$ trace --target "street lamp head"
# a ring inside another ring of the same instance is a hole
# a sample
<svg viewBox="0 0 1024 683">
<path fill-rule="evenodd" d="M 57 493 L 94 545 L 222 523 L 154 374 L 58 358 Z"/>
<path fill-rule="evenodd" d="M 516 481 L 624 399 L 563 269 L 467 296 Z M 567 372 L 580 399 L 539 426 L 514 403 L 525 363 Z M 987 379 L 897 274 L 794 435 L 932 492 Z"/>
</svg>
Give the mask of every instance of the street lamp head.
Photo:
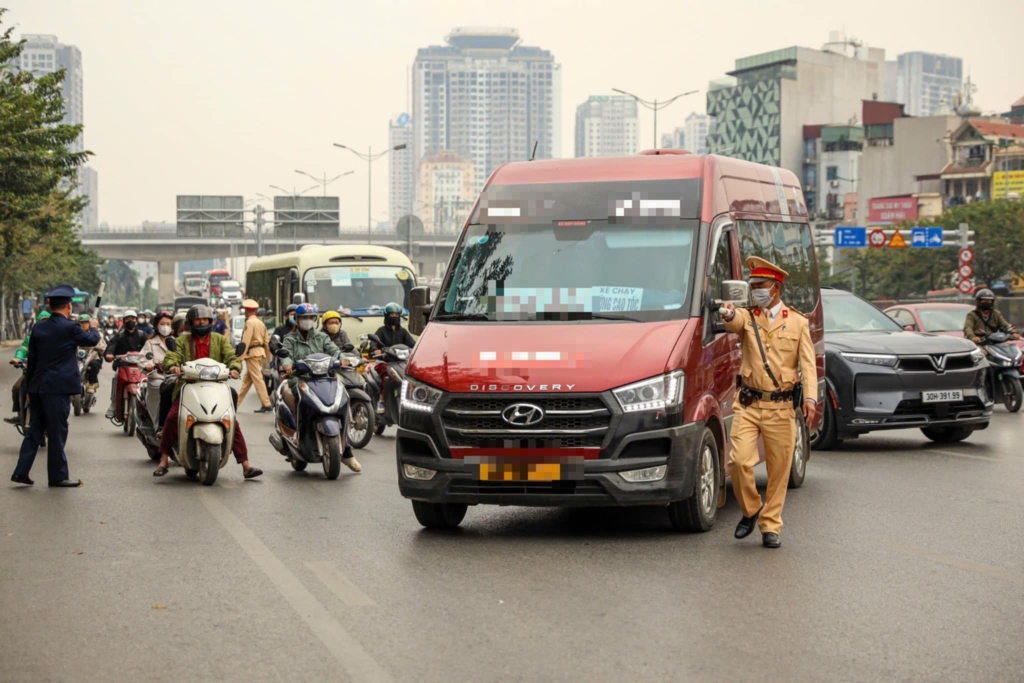
<svg viewBox="0 0 1024 683">
<path fill-rule="evenodd" d="M 333 143 L 333 146 L 344 149 L 348 149 L 346 146 L 338 143 Z"/>
<path fill-rule="evenodd" d="M 406 143 L 402 143 L 402 144 L 397 145 L 392 148 L 395 151 L 406 149 L 407 145 Z"/>
</svg>

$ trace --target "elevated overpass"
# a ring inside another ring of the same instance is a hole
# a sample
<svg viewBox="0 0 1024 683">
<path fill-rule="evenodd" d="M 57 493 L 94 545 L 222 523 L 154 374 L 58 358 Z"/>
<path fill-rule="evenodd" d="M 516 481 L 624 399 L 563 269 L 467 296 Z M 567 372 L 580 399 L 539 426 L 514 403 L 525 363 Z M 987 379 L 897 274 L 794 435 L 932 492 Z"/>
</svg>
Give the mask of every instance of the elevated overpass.
<svg viewBox="0 0 1024 683">
<path fill-rule="evenodd" d="M 154 262 L 158 264 L 159 301 L 173 300 L 177 262 L 236 256 L 256 256 L 256 247 L 254 238 L 226 237 L 185 237 L 172 230 L 117 229 L 102 231 L 82 231 L 80 235 L 83 245 L 93 249 L 103 258 Z M 368 232 L 364 231 L 341 231 L 337 237 L 312 239 L 276 237 L 271 230 L 263 240 L 263 254 L 267 255 L 294 251 L 307 244 L 340 245 L 368 244 Z M 420 267 L 421 273 L 432 273 L 437 263 L 446 263 L 458 238 L 456 234 L 426 234 L 414 239 L 413 244 L 417 249 L 413 259 Z M 379 231 L 372 234 L 372 244 L 406 250 L 409 245 L 407 240 L 396 232 Z"/>
</svg>

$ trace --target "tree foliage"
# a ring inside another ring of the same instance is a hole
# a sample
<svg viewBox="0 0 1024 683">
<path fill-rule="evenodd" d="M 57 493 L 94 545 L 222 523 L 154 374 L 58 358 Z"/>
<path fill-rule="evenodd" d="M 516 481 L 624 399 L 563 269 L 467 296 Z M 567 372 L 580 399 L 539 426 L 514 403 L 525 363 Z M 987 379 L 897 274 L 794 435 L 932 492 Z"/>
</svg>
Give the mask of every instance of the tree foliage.
<svg viewBox="0 0 1024 683">
<path fill-rule="evenodd" d="M 0 33 L 0 289 L 11 303 L 18 291 L 44 292 L 57 283 L 66 282 L 94 292 L 98 284 L 97 267 L 100 262 L 94 251 L 83 248 L 76 232 L 77 224 L 86 199 L 75 195 L 79 169 L 90 156 L 90 152 L 73 152 L 71 147 L 82 131 L 82 126 L 61 124 L 65 112 L 62 91 L 63 71 L 37 76 L 12 66 L 21 55 L 23 44 L 12 40 L 12 27 Z M 6 10 L 0 8 L 0 30 Z"/>
<path fill-rule="evenodd" d="M 870 299 L 894 299 L 923 298 L 928 291 L 955 287 L 959 279 L 957 274 L 959 246 L 947 240 L 947 246 L 940 248 L 884 248 L 844 249 L 842 261 L 833 276 L 822 266 L 822 283 L 855 292 Z M 979 285 L 1012 279 L 1015 274 L 1024 273 L 1024 202 L 988 201 L 949 207 L 941 217 L 924 219 L 915 223 L 905 222 L 897 226 L 908 240 L 910 228 L 918 226 L 938 226 L 948 230 L 956 230 L 961 223 L 966 223 L 974 232 L 974 282 Z"/>
</svg>

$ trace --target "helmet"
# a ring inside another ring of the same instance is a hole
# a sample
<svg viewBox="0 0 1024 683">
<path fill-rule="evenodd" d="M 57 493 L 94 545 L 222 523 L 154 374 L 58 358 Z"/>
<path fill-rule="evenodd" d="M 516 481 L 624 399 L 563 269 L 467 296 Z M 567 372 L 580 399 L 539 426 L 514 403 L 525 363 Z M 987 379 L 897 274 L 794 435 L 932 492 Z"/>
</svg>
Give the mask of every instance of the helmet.
<svg viewBox="0 0 1024 683">
<path fill-rule="evenodd" d="M 398 303 L 394 302 L 389 302 L 384 308 L 385 315 L 390 315 L 397 314 L 400 316 L 403 312 L 403 308 Z"/>
<path fill-rule="evenodd" d="M 992 290 L 986 288 L 978 290 L 975 294 L 976 301 L 983 299 L 995 299 L 995 295 Z"/>
<path fill-rule="evenodd" d="M 78 316 L 78 322 L 89 322 L 91 321 L 91 317 L 88 313 L 84 313 Z"/>
<path fill-rule="evenodd" d="M 50 317 L 51 313 L 47 310 L 43 310 L 38 314 L 36 322 L 39 322 Z"/>
<path fill-rule="evenodd" d="M 271 308 L 267 308 L 265 311 L 265 315 L 268 316 L 274 316 L 275 314 L 274 310 Z"/>
<path fill-rule="evenodd" d="M 142 312 L 149 317 L 151 317 L 155 315 L 155 314 L 152 310 L 147 308 Z"/>
<path fill-rule="evenodd" d="M 262 316 L 267 314 L 264 308 L 260 307 L 261 308 L 258 308 L 256 312 L 258 316 Z"/>
<path fill-rule="evenodd" d="M 186 313 L 177 313 L 172 319 L 172 327 L 182 324 L 186 322 Z"/>
<path fill-rule="evenodd" d="M 337 311 L 328 311 L 323 314 L 322 318 L 322 322 L 325 323 L 330 320 L 334 320 L 336 319 L 340 321 L 341 317 Z"/>
<path fill-rule="evenodd" d="M 286 309 L 286 313 L 289 315 L 293 313 L 297 308 L 298 304 L 289 304 Z"/>
<path fill-rule="evenodd" d="M 304 303 L 297 306 L 294 312 L 296 318 L 306 316 L 314 316 L 319 313 L 315 304 Z"/>
<path fill-rule="evenodd" d="M 188 310 L 186 318 L 192 333 L 197 336 L 202 337 L 206 336 L 212 328 L 212 321 L 214 317 L 213 311 L 209 306 L 203 305 L 195 305 Z M 196 325 L 195 321 L 199 319 L 208 319 L 210 322 L 204 325 Z"/>
<path fill-rule="evenodd" d="M 137 318 L 138 316 L 136 311 L 132 309 L 128 309 L 121 316 L 122 320 L 132 317 Z"/>
</svg>

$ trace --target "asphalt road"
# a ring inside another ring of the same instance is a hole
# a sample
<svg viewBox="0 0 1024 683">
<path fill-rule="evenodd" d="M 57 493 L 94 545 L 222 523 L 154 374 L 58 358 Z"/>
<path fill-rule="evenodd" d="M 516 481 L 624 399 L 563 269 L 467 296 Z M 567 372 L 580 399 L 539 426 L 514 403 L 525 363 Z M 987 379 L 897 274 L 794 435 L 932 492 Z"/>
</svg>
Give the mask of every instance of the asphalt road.
<svg viewBox="0 0 1024 683">
<path fill-rule="evenodd" d="M 931 447 L 916 430 L 865 437 L 834 453 L 814 453 L 804 487 L 788 496 L 782 550 L 763 550 L 756 534 L 741 543 L 731 537 L 739 512 L 731 497 L 712 533 L 678 536 L 660 510 L 471 509 L 461 529 L 451 533 L 424 532 L 397 491 L 391 431 L 358 455 L 365 469 L 328 483 L 316 467 L 298 474 L 267 444 L 270 416 L 252 414 L 256 397 L 250 397 L 241 415 L 253 461 L 267 474 L 247 483 L 233 462 L 212 489 L 187 481 L 179 467 L 159 480 L 141 446 L 97 414 L 71 419 L 70 474 L 86 483 L 80 490 L 49 490 L 45 485 L 45 453 L 36 461 L 34 489 L 7 484 L 21 438 L 6 424 L 0 458 L 0 681 L 628 681 L 1022 681 L 1019 654 L 1024 634 L 1024 459 L 1020 453 L 1022 417 L 998 410 L 991 427 L 960 446 Z M 5 390 L 15 378 L 5 351 L 0 379 Z M 3 391 L 0 409 L 9 410 L 9 392 Z"/>
</svg>

